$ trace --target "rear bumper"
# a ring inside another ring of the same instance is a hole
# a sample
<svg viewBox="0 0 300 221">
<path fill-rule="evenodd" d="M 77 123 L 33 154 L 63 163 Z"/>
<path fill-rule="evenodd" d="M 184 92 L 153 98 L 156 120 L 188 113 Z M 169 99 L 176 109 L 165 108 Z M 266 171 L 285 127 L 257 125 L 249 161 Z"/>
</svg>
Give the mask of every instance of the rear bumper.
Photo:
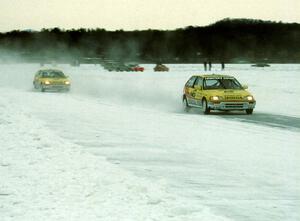
<svg viewBox="0 0 300 221">
<path fill-rule="evenodd" d="M 215 103 L 209 102 L 207 107 L 213 110 L 241 110 L 254 109 L 256 104 L 256 102 L 251 103 L 247 102 L 225 102 Z"/>
</svg>

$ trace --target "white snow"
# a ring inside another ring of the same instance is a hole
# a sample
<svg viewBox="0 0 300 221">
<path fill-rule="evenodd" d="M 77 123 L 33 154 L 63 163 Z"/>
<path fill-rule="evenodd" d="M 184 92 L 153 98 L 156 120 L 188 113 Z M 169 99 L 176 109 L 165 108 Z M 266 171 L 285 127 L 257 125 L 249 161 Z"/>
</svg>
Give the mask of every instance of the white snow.
<svg viewBox="0 0 300 221">
<path fill-rule="evenodd" d="M 82 65 L 78 68 L 65 65 L 57 66 L 70 76 L 72 83 L 71 93 L 40 93 L 32 89 L 33 74 L 41 67 L 35 64 L 2 65 L 0 68 L 0 208 L 1 220 L 171 220 L 300 220 L 300 194 L 299 143 L 300 121 L 300 107 L 298 95 L 300 94 L 300 65 L 273 65 L 269 68 L 253 68 L 248 65 L 227 65 L 225 73 L 236 76 L 242 84 L 249 84 L 249 89 L 257 100 L 257 106 L 252 116 L 237 113 L 204 115 L 195 110 L 188 114 L 181 111 L 181 99 L 183 85 L 191 74 L 202 73 L 202 64 L 186 65 L 168 65 L 171 71 L 167 73 L 157 73 L 152 71 L 153 65 L 144 65 L 147 70 L 143 73 L 107 72 L 97 65 Z M 220 72 L 215 64 L 214 74 Z"/>
</svg>

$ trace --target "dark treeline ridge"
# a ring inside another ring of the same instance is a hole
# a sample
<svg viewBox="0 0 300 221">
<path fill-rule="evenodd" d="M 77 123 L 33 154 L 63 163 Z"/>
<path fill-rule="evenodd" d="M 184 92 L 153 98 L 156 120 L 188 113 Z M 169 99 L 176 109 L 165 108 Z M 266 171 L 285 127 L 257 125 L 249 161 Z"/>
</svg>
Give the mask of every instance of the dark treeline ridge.
<svg viewBox="0 0 300 221">
<path fill-rule="evenodd" d="M 272 63 L 300 63 L 300 24 L 294 23 L 286 23 L 247 19 L 228 19 L 228 18 L 208 26 L 202 27 L 193 27 L 191 26 L 174 30 L 157 30 L 129 31 L 118 30 L 116 31 L 109 31 L 102 29 L 82 29 L 62 30 L 58 28 L 48 29 L 43 29 L 39 32 L 33 31 L 21 31 L 17 30 L 5 33 L 0 33 L 0 62 L 10 58 L 8 56 L 18 57 L 23 60 L 31 62 L 40 62 L 52 60 L 60 62 L 70 62 L 75 59 L 90 58 L 101 58 L 128 61 L 146 62 L 185 63 L 199 63 L 209 59 L 213 62 L 259 62 L 266 61 Z"/>
</svg>

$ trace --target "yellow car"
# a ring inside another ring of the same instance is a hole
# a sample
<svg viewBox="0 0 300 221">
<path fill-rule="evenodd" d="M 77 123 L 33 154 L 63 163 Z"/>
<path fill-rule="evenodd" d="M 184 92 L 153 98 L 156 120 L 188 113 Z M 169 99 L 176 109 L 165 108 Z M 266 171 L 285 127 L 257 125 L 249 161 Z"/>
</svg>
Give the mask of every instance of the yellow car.
<svg viewBox="0 0 300 221">
<path fill-rule="evenodd" d="M 53 69 L 42 69 L 44 70 L 39 70 L 35 75 L 33 83 L 35 89 L 38 89 L 43 92 L 47 90 L 62 91 L 69 91 L 70 89 L 70 81 L 68 78 L 62 71 Z"/>
<path fill-rule="evenodd" d="M 182 97 L 185 110 L 187 111 L 191 107 L 195 107 L 202 108 L 202 110 L 205 114 L 209 114 L 211 110 L 221 110 L 225 111 L 236 110 L 245 110 L 247 114 L 252 114 L 256 104 L 255 100 L 251 93 L 246 90 L 248 88 L 246 85 L 242 86 L 233 76 L 225 75 L 221 75 L 212 74 L 208 75 L 195 75 L 190 78 L 185 84 Z"/>
</svg>

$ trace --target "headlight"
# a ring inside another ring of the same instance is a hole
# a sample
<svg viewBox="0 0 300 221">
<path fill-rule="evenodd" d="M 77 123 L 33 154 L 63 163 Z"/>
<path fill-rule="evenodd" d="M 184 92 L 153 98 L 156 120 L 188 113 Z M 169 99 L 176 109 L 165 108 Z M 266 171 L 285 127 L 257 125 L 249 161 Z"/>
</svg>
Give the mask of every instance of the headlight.
<svg viewBox="0 0 300 221">
<path fill-rule="evenodd" d="M 245 98 L 249 101 L 253 101 L 254 100 L 253 96 L 248 96 Z"/>
<path fill-rule="evenodd" d="M 213 101 L 218 101 L 223 99 L 223 97 L 219 96 L 213 96 L 209 98 Z"/>
<path fill-rule="evenodd" d="M 50 83 L 50 81 L 45 81 L 44 84 L 49 85 Z"/>
<path fill-rule="evenodd" d="M 214 101 L 218 101 L 219 99 L 219 97 L 217 96 L 212 96 L 212 100 Z"/>
<path fill-rule="evenodd" d="M 71 83 L 69 81 L 65 81 L 65 84 L 69 85 Z"/>
</svg>

